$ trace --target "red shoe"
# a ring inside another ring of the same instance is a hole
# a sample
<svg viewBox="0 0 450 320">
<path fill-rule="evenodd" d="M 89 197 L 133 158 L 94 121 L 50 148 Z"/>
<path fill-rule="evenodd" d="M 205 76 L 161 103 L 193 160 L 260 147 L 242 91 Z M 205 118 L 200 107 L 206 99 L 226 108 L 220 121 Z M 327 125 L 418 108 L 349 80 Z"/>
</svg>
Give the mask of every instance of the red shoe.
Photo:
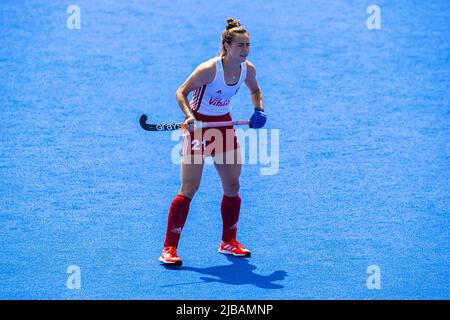
<svg viewBox="0 0 450 320">
<path fill-rule="evenodd" d="M 167 246 L 169 247 L 164 247 L 164 249 L 161 256 L 159 257 L 159 261 L 168 266 L 180 266 L 182 265 L 182 261 L 180 257 L 178 257 L 176 247 L 172 246 Z"/>
<path fill-rule="evenodd" d="M 219 248 L 219 252 L 225 254 L 230 254 L 234 256 L 240 256 L 249 257 L 252 253 L 247 249 L 235 239 L 233 239 L 228 242 L 221 241 L 220 247 Z"/>
</svg>

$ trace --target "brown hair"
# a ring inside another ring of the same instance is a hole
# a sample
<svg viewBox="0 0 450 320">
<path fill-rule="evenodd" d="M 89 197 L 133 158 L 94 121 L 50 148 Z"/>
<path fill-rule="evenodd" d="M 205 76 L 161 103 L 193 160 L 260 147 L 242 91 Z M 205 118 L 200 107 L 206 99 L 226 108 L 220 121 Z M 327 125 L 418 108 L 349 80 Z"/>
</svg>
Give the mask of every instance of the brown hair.
<svg viewBox="0 0 450 320">
<path fill-rule="evenodd" d="M 233 18 L 229 18 L 225 21 L 227 21 L 227 25 L 221 36 L 221 48 L 217 55 L 218 56 L 224 56 L 226 53 L 225 43 L 231 44 L 234 38 L 235 34 L 245 34 L 245 33 L 249 34 L 249 32 L 244 28 L 246 27 L 242 26 L 239 20 Z"/>
</svg>

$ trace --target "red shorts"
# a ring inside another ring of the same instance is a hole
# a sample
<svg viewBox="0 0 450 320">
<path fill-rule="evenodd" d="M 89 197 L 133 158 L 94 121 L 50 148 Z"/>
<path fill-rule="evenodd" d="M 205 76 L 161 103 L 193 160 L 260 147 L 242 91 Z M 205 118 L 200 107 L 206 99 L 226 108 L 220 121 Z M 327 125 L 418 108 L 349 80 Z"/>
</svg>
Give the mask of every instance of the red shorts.
<svg viewBox="0 0 450 320">
<path fill-rule="evenodd" d="M 234 126 L 226 126 L 228 127 L 210 128 L 198 128 L 191 132 L 184 129 L 182 131 L 183 140 L 182 143 L 182 155 L 197 155 L 210 156 L 239 148 L 239 146 L 235 132 Z M 230 113 L 220 116 L 209 116 L 198 113 L 193 114 L 197 121 L 208 122 L 228 121 L 232 121 Z"/>
</svg>

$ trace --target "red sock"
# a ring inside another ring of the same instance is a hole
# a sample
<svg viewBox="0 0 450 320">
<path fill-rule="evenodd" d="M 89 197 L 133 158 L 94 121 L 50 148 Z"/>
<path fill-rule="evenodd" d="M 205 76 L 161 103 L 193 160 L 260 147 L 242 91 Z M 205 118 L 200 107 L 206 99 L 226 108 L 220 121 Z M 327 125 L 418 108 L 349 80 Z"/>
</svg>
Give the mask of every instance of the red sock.
<svg viewBox="0 0 450 320">
<path fill-rule="evenodd" d="M 178 194 L 173 200 L 171 205 L 169 209 L 168 221 L 164 246 L 173 246 L 177 247 L 181 234 L 183 228 L 187 218 L 189 210 L 191 199 L 180 194 Z"/>
<path fill-rule="evenodd" d="M 236 238 L 237 230 L 237 224 L 239 217 L 241 203 L 241 199 L 239 195 L 234 197 L 230 197 L 223 195 L 221 203 L 221 213 L 223 222 L 222 235 L 222 240 L 226 242 Z"/>
</svg>

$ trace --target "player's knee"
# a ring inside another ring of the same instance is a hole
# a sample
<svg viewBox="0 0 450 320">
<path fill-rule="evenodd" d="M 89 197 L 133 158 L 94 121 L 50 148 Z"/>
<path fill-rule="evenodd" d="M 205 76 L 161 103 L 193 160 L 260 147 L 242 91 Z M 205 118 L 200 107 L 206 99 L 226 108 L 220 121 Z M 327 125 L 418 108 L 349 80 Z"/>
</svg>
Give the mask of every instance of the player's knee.
<svg viewBox="0 0 450 320">
<path fill-rule="evenodd" d="M 240 184 L 239 180 L 235 180 L 235 181 L 230 182 L 225 185 L 224 186 L 224 191 L 225 195 L 232 197 L 236 196 L 239 192 L 240 188 Z"/>
<path fill-rule="evenodd" d="M 195 183 L 186 182 L 182 184 L 180 193 L 184 196 L 188 197 L 192 199 L 195 194 L 198 190 L 199 188 L 199 184 Z"/>
</svg>

